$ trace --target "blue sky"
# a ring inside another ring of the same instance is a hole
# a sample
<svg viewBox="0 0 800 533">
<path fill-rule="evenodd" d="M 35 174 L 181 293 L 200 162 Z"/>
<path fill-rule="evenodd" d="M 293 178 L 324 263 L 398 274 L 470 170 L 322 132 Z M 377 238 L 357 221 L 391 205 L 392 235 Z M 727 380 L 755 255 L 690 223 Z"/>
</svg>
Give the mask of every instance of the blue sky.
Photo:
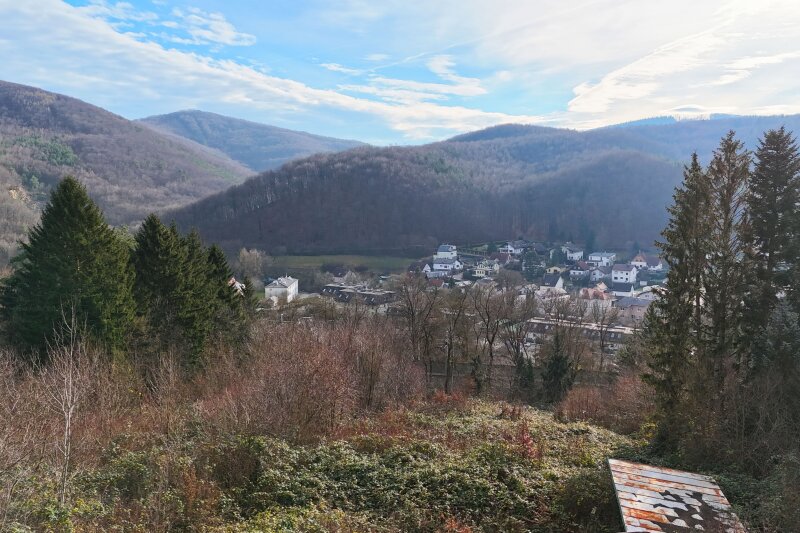
<svg viewBox="0 0 800 533">
<path fill-rule="evenodd" d="M 532 1 L 436 0 L 249 1 L 187 0 L 0 0 L 0 79 L 32 85 L 77 97 L 130 118 L 194 108 L 311 132 L 384 144 L 424 143 L 500 123 L 518 122 L 584 129 L 660 115 L 695 117 L 714 113 L 767 114 L 800 113 L 800 3 L 796 0 L 653 1 L 647 0 Z"/>
</svg>

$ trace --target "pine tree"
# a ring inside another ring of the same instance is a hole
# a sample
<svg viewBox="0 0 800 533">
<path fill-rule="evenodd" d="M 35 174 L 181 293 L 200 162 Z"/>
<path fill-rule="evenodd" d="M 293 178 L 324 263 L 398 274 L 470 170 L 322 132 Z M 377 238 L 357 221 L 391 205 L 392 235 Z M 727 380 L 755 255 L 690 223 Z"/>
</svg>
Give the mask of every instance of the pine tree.
<svg viewBox="0 0 800 533">
<path fill-rule="evenodd" d="M 669 222 L 662 234 L 664 240 L 656 243 L 662 252 L 663 260 L 670 267 L 662 297 L 650 308 L 645 319 L 643 335 L 649 348 L 648 372 L 644 377 L 656 390 L 659 419 L 659 441 L 667 447 L 674 446 L 683 425 L 680 419 L 680 406 L 686 391 L 692 353 L 697 354 L 700 349 L 703 326 L 701 312 L 702 293 L 701 287 L 706 266 L 706 240 L 710 224 L 707 208 L 710 198 L 710 186 L 708 177 L 700 165 L 696 154 L 693 154 L 691 164 L 685 168 L 682 186 L 675 190 L 673 205 L 668 208 Z"/>
<path fill-rule="evenodd" d="M 216 296 L 214 304 L 214 335 L 228 342 L 237 342 L 244 339 L 247 331 L 248 317 L 246 306 L 247 302 L 245 293 L 240 293 L 229 284 L 233 278 L 233 274 L 228 264 L 223 251 L 217 245 L 211 245 L 208 250 L 209 282 L 212 286 Z"/>
<path fill-rule="evenodd" d="M 201 357 L 212 332 L 212 323 L 217 306 L 217 287 L 211 283 L 210 268 L 207 253 L 197 232 L 194 230 L 181 239 L 186 255 L 182 276 L 183 284 L 182 304 L 178 312 L 188 350 L 186 361 L 190 367 L 198 367 L 204 364 Z M 172 231 L 178 233 L 173 225 Z"/>
<path fill-rule="evenodd" d="M 746 332 L 751 340 L 756 337 L 766 326 L 772 311 L 778 300 L 777 293 L 788 286 L 790 269 L 797 263 L 798 248 L 794 241 L 798 230 L 796 208 L 800 199 L 800 153 L 792 135 L 783 128 L 764 133 L 755 155 L 756 161 L 746 198 L 750 221 L 749 247 L 750 253 L 749 260 L 753 267 L 755 276 L 747 300 Z M 790 298 L 797 300 L 796 291 L 790 291 Z"/>
<path fill-rule="evenodd" d="M 709 267 L 706 272 L 703 287 L 704 312 L 707 316 L 708 350 L 706 360 L 706 377 L 711 381 L 705 384 L 711 387 L 713 392 L 709 397 L 712 401 L 721 392 L 726 365 L 739 362 L 743 347 L 742 335 L 744 303 L 748 285 L 752 280 L 750 263 L 748 257 L 752 255 L 748 246 L 751 230 L 745 201 L 750 173 L 751 157 L 731 131 L 721 142 L 708 168 L 711 189 L 709 211 L 712 221 L 709 232 L 708 247 Z"/>
<path fill-rule="evenodd" d="M 176 346 L 181 343 L 183 331 L 178 320 L 178 313 L 183 301 L 183 271 L 186 260 L 185 250 L 177 233 L 164 225 L 157 216 L 152 214 L 146 218 L 135 237 L 136 246 L 132 257 L 136 273 L 135 294 L 138 314 L 145 319 L 148 326 L 146 338 L 154 342 L 156 349 L 163 350 L 170 346 Z"/>
<path fill-rule="evenodd" d="M 135 308 L 132 291 L 134 276 L 130 264 L 129 247 L 105 221 L 102 212 L 89 197 L 84 187 L 75 178 L 65 177 L 54 190 L 38 224 L 31 230 L 19 256 L 14 260 L 15 270 L 3 292 L 3 312 L 8 320 L 14 341 L 22 348 L 31 348 L 41 353 L 64 314 L 74 311 L 94 340 L 116 353 L 124 347 L 133 319 Z"/>
</svg>

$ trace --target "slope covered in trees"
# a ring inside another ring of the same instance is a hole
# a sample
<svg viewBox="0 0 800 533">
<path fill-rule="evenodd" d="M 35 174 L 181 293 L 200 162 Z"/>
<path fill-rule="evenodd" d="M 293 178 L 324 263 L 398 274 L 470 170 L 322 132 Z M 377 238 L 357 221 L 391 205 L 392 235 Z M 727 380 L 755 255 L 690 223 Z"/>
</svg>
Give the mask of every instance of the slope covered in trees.
<svg viewBox="0 0 800 533">
<path fill-rule="evenodd" d="M 51 187 L 67 174 L 73 175 L 84 184 L 103 210 L 111 223 L 116 225 L 141 221 L 148 212 L 177 207 L 242 181 L 251 172 L 246 167 L 217 152 L 188 140 L 162 135 L 148 128 L 76 99 L 26 86 L 0 81 L 0 227 L 0 264 L 4 264 L 14 252 L 16 242 L 37 219 L 39 210 Z"/>
<path fill-rule="evenodd" d="M 277 168 L 289 161 L 319 153 L 340 151 L 363 145 L 359 142 L 322 136 L 234 118 L 212 113 L 194 110 L 188 110 L 168 114 L 143 118 L 140 122 L 161 132 L 185 138 L 220 151 L 256 172 Z"/>
<path fill-rule="evenodd" d="M 425 251 L 440 241 L 464 242 L 525 236 L 535 239 L 593 241 L 599 246 L 623 247 L 652 242 L 666 222 L 666 210 L 673 188 L 678 184 L 686 154 L 696 150 L 707 160 L 719 138 L 733 125 L 754 124 L 744 128 L 743 140 L 753 146 L 759 130 L 800 123 L 799 117 L 763 117 L 610 128 L 585 132 L 520 125 L 498 126 L 425 146 L 380 148 L 366 147 L 336 154 L 317 155 L 259 175 L 236 187 L 171 213 L 181 227 L 197 227 L 203 236 L 231 249 L 242 246 L 307 253 L 331 252 L 406 253 Z"/>
</svg>

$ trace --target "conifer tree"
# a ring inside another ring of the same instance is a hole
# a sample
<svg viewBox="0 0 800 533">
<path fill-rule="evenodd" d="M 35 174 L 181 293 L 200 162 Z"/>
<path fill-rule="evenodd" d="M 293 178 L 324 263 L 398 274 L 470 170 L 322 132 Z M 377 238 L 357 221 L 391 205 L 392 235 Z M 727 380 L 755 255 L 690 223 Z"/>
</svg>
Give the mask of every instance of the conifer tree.
<svg viewBox="0 0 800 533">
<path fill-rule="evenodd" d="M 62 320 L 63 314 L 73 310 L 95 340 L 114 352 L 118 352 L 124 347 L 133 319 L 135 308 L 132 291 L 134 276 L 130 264 L 129 247 L 105 221 L 102 212 L 89 197 L 84 187 L 74 178 L 66 177 L 55 188 L 38 224 L 31 230 L 19 256 L 15 260 L 15 270 L 3 292 L 3 311 L 9 322 L 13 338 L 19 346 L 42 352 L 56 325 Z"/>
<path fill-rule="evenodd" d="M 747 257 L 752 255 L 749 250 L 748 243 L 751 232 L 745 199 L 750 175 L 751 157 L 731 131 L 721 142 L 708 167 L 710 194 L 709 212 L 712 222 L 710 226 L 707 252 L 709 259 L 709 267 L 706 272 L 703 287 L 704 312 L 707 316 L 708 351 L 705 358 L 706 385 L 712 388 L 713 393 L 709 397 L 712 402 L 722 389 L 725 365 L 739 362 L 745 340 L 742 336 L 744 303 L 748 285 L 752 280 L 751 274 L 752 266 Z"/>
<path fill-rule="evenodd" d="M 674 446 L 682 425 L 680 418 L 680 405 L 686 391 L 692 353 L 696 355 L 700 349 L 703 326 L 701 312 L 701 287 L 706 266 L 707 235 L 711 221 L 707 209 L 710 198 L 710 186 L 707 175 L 699 164 L 697 154 L 693 154 L 691 164 L 685 168 L 682 186 L 676 189 L 673 205 L 667 209 L 670 216 L 666 229 L 661 233 L 665 240 L 656 243 L 662 252 L 663 259 L 670 269 L 661 298 L 650 308 L 644 322 L 644 336 L 650 349 L 648 365 L 650 370 L 645 377 L 656 390 L 660 418 L 659 439 L 664 446 Z"/>
<path fill-rule="evenodd" d="M 233 278 L 233 274 L 228 264 L 223 251 L 215 244 L 208 248 L 209 281 L 214 291 L 216 297 L 214 303 L 214 330 L 216 336 L 230 342 L 234 342 L 244 339 L 247 324 L 246 299 L 246 294 L 241 294 L 229 284 Z M 246 292 L 248 283 L 244 286 Z"/>
<path fill-rule="evenodd" d="M 756 163 L 752 174 L 746 199 L 750 220 L 750 259 L 755 275 L 747 300 L 747 333 L 750 338 L 755 338 L 767 325 L 771 313 L 777 302 L 777 295 L 780 290 L 789 288 L 789 274 L 797 262 L 798 247 L 794 244 L 798 229 L 796 207 L 800 199 L 800 153 L 792 134 L 783 128 L 764 133 L 755 154 Z M 795 290 L 788 293 L 793 300 L 798 299 Z"/>
<path fill-rule="evenodd" d="M 151 214 L 146 218 L 135 237 L 136 246 L 133 255 L 133 262 L 136 273 L 135 293 L 138 314 L 145 318 L 148 328 L 148 335 L 155 340 L 158 348 L 162 349 L 178 343 L 183 332 L 178 321 L 178 312 L 182 305 L 184 296 L 183 285 L 183 270 L 187 256 L 177 233 L 164 225 L 156 215 Z"/>
</svg>

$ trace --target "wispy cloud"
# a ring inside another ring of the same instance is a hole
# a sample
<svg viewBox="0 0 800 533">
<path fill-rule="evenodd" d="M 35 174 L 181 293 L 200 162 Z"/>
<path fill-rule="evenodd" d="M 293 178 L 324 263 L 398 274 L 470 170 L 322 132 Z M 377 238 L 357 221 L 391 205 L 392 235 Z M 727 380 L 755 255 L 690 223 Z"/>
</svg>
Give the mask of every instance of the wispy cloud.
<svg viewBox="0 0 800 533">
<path fill-rule="evenodd" d="M 214 12 L 206 12 L 198 8 L 189 8 L 186 12 L 176 8 L 173 13 L 183 24 L 183 29 L 189 34 L 196 44 L 217 44 L 233 46 L 250 46 L 256 43 L 256 36 L 240 32 L 228 21 L 222 13 Z M 180 21 L 178 27 L 182 27 Z"/>
<path fill-rule="evenodd" d="M 342 73 L 352 75 L 358 75 L 363 74 L 364 70 L 346 67 L 337 63 L 321 63 L 320 66 L 330 71 Z"/>
<path fill-rule="evenodd" d="M 9 59 L 0 65 L 2 77 L 47 85 L 56 78 L 61 85 L 79 89 L 101 90 L 112 98 L 155 98 L 178 100 L 182 107 L 202 107 L 204 102 L 221 102 L 245 106 L 251 110 L 271 110 L 283 113 L 291 111 L 302 112 L 324 108 L 371 115 L 385 121 L 389 127 L 410 139 L 422 139 L 472 130 L 503 122 L 533 122 L 542 117 L 490 112 L 458 106 L 448 106 L 427 102 L 405 105 L 392 100 L 359 98 L 334 90 L 315 88 L 298 81 L 269 75 L 239 62 L 164 47 L 156 42 L 137 40 L 117 31 L 106 22 L 56 0 L 46 0 L 46 7 L 20 3 L 0 3 L 0 20 L 4 20 L 3 30 L 12 40 L 0 44 L 0 54 Z M 449 94 L 462 89 L 446 84 L 411 83 L 407 90 Z M 403 90 L 403 80 L 375 79 L 376 85 Z M 16 55 L 19 49 L 36 50 L 35 57 Z M 29 68 L 32 58 L 37 65 L 36 69 Z M 43 28 L 54 28 L 47 33 Z"/>
</svg>

